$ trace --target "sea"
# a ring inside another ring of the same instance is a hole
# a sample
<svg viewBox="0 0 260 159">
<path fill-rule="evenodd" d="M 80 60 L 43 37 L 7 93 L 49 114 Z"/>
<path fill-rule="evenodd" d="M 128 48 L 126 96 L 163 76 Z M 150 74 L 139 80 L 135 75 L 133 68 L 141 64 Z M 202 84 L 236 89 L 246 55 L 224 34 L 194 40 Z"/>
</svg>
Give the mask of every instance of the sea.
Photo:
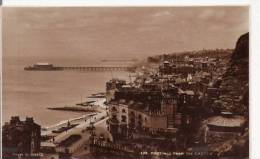
<svg viewBox="0 0 260 159">
<path fill-rule="evenodd" d="M 43 126 L 50 126 L 54 124 L 81 116 L 86 115 L 86 113 L 80 112 L 57 111 L 46 109 L 49 107 L 67 106 L 74 105 L 82 101 L 87 101 L 89 96 L 94 93 L 105 92 L 105 85 L 107 81 L 113 78 L 117 78 L 129 80 L 129 72 L 120 71 L 122 72 L 113 71 L 115 72 L 101 72 L 79 71 L 25 71 L 23 67 L 39 62 L 46 62 L 51 63 L 57 66 L 115 66 L 126 65 L 126 63 L 118 62 L 103 62 L 99 59 L 93 60 L 89 60 L 77 58 L 60 58 L 50 59 L 46 58 L 38 61 L 37 57 L 28 57 L 19 56 L 15 57 L 4 57 L 3 62 L 2 75 L 3 79 L 2 84 L 2 119 L 3 123 L 10 121 L 11 116 L 20 116 L 21 121 L 28 117 L 33 117 L 35 122 Z"/>
</svg>

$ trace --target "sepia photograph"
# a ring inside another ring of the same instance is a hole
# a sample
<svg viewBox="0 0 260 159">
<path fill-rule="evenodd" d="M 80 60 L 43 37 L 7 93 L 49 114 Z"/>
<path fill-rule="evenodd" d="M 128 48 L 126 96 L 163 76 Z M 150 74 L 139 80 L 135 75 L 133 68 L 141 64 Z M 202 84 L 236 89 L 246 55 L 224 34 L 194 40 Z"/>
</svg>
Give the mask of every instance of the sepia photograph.
<svg viewBox="0 0 260 159">
<path fill-rule="evenodd" d="M 2 30 L 2 159 L 249 159 L 249 107 L 249 19 L 250 5 L 228 6 L 137 6 L 61 7 L 1 6 Z"/>
</svg>

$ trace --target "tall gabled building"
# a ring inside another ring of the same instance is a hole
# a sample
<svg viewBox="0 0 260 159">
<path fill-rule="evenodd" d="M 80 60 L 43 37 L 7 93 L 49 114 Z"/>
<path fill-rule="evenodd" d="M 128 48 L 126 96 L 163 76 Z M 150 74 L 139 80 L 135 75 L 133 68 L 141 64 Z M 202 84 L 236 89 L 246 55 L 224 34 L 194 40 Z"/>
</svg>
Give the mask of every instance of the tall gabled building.
<svg viewBox="0 0 260 159">
<path fill-rule="evenodd" d="M 40 152 L 41 134 L 41 126 L 37 124 L 33 121 L 33 118 L 29 118 L 27 117 L 25 121 L 21 121 L 18 116 L 15 116 L 11 118 L 10 122 L 5 124 L 3 127 L 2 139 L 3 147 L 3 157 L 4 159 L 8 158 L 12 159 L 17 157 L 18 156 L 30 156 L 30 154 L 34 154 L 34 155 Z"/>
</svg>

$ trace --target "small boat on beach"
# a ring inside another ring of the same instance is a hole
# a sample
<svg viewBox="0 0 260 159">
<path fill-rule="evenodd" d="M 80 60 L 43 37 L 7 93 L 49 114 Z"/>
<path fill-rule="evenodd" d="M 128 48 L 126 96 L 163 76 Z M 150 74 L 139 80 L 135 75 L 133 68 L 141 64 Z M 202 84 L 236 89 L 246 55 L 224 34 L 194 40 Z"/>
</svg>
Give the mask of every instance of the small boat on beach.
<svg viewBox="0 0 260 159">
<path fill-rule="evenodd" d="M 75 105 L 82 106 L 92 106 L 90 105 L 96 101 L 87 101 L 85 102 L 78 103 Z"/>
<path fill-rule="evenodd" d="M 61 133 L 68 130 L 73 128 L 77 126 L 78 125 L 80 124 L 72 124 L 65 127 L 62 127 L 56 130 L 51 131 L 54 133 Z"/>
<path fill-rule="evenodd" d="M 93 94 L 87 98 L 105 98 L 106 96 L 106 94 L 102 92 L 101 93 L 97 93 Z"/>
</svg>

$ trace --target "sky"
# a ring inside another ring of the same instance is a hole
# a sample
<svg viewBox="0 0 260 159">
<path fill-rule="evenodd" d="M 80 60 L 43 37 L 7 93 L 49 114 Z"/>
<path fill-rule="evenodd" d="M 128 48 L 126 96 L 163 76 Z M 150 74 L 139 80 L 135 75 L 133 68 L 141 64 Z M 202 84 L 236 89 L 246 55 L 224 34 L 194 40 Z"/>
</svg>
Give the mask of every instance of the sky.
<svg viewBox="0 0 260 159">
<path fill-rule="evenodd" d="M 249 31 L 249 8 L 246 6 L 243 7 L 238 7 L 80 7 L 33 7 L 29 8 L 21 7 L 17 8 L 13 7 L 3 7 L 3 57 L 32 57 L 39 58 L 43 57 L 52 58 L 79 58 L 83 59 L 106 58 L 144 58 L 148 56 L 167 53 L 194 50 L 222 48 L 234 48 L 237 40 L 239 36 Z"/>
</svg>

